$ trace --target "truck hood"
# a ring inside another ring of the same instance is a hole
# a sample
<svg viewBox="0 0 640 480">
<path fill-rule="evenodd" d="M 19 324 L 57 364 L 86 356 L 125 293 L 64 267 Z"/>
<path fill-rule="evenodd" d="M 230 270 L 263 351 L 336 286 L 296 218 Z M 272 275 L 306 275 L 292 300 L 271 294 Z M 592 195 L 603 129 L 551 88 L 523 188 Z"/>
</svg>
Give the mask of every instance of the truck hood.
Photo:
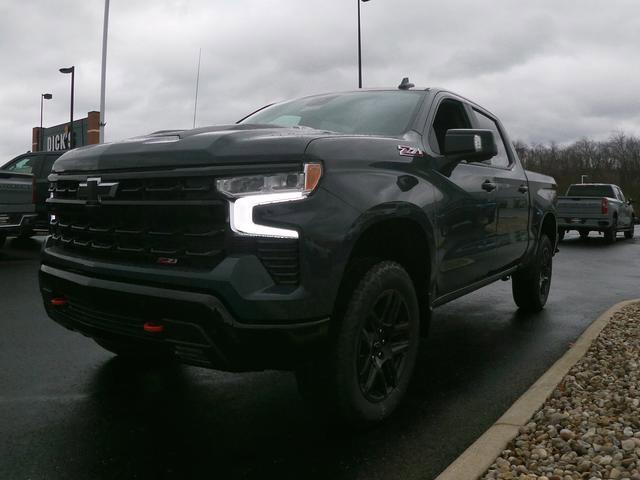
<svg viewBox="0 0 640 480">
<path fill-rule="evenodd" d="M 65 173 L 89 171 L 106 171 L 124 169 L 177 168 L 194 166 L 302 162 L 307 145 L 314 139 L 326 136 L 335 136 L 339 134 L 302 127 L 281 127 L 269 125 L 235 124 L 188 130 L 163 131 L 118 142 L 77 148 L 62 155 L 54 164 L 53 171 L 57 173 Z"/>
</svg>

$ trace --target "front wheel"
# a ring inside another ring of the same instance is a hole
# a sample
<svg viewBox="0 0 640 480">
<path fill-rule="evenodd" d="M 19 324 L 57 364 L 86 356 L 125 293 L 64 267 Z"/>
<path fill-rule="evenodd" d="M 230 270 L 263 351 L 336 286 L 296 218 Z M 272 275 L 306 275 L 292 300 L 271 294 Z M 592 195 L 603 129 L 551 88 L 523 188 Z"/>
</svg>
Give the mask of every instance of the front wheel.
<svg viewBox="0 0 640 480">
<path fill-rule="evenodd" d="M 417 296 L 411 279 L 402 266 L 395 262 L 384 261 L 374 265 L 363 275 L 350 295 L 344 315 L 336 320 L 340 322 L 337 328 L 334 344 L 326 358 L 320 359 L 306 369 L 297 371 L 298 386 L 302 394 L 323 409 L 328 407 L 343 420 L 355 426 L 365 426 L 385 419 L 395 410 L 406 392 L 416 362 L 419 339 L 419 310 Z"/>
<path fill-rule="evenodd" d="M 553 252 L 552 242 L 546 234 L 543 234 L 540 239 L 535 258 L 529 266 L 515 273 L 512 277 L 512 289 L 513 297 L 517 306 L 521 309 L 526 311 L 535 312 L 542 310 L 547 300 L 549 294 L 552 274 Z"/>
</svg>

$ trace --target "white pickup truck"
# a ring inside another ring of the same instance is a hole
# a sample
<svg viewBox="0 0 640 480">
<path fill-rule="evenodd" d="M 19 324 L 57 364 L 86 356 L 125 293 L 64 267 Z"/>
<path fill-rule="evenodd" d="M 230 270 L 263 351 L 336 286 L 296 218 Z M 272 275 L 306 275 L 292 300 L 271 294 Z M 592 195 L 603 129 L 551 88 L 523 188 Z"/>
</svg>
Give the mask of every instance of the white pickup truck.
<svg viewBox="0 0 640 480">
<path fill-rule="evenodd" d="M 33 175 L 25 173 L 18 173 L 5 170 L 0 170 L 0 247 L 4 244 L 6 237 L 19 235 L 23 232 L 30 231 L 31 224 L 34 220 L 36 216 L 33 194 L 33 187 L 34 179 Z"/>
<path fill-rule="evenodd" d="M 620 188 L 613 184 L 606 184 L 591 183 L 587 184 L 572 184 L 568 189 L 566 195 L 558 198 L 557 212 L 559 240 L 563 238 L 566 231 L 577 230 L 583 239 L 587 237 L 590 231 L 596 231 L 604 233 L 605 238 L 608 243 L 614 243 L 618 232 L 623 231 L 626 238 L 631 239 L 634 235 L 635 215 L 632 205 L 633 200 L 625 198 Z"/>
</svg>

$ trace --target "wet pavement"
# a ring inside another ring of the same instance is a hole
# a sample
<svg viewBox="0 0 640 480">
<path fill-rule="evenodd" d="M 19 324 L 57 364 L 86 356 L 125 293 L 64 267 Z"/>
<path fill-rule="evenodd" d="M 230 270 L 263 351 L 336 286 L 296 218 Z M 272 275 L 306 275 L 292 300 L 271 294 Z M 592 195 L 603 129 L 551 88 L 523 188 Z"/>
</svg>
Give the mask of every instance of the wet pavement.
<svg viewBox="0 0 640 480">
<path fill-rule="evenodd" d="M 561 251 L 555 259 L 552 289 L 547 308 L 538 315 L 519 315 L 513 302 L 509 282 L 499 282 L 437 309 L 430 336 L 422 342 L 418 368 L 407 397 L 395 417 L 368 432 L 347 433 L 328 426 L 306 409 L 298 395 L 292 374 L 276 372 L 230 374 L 184 366 L 133 366 L 100 349 L 91 340 L 63 329 L 46 318 L 37 289 L 38 257 L 41 239 L 11 242 L 0 251 L 0 285 L 3 299 L 0 311 L 0 479 L 196 478 L 361 479 L 432 479 L 484 432 L 575 340 L 605 309 L 621 300 L 640 297 L 640 238 L 625 241 L 620 234 L 617 244 L 609 245 L 594 234 L 585 241 L 570 233 L 560 247 Z"/>
</svg>

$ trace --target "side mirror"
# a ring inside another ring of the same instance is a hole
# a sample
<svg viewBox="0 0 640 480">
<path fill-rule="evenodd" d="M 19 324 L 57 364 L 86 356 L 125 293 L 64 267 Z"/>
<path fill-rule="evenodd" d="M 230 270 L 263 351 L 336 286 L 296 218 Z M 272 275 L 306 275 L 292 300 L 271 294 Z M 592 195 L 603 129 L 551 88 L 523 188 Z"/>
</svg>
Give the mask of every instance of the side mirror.
<svg viewBox="0 0 640 480">
<path fill-rule="evenodd" d="M 497 155 L 497 147 L 492 130 L 468 129 L 451 129 L 446 132 L 444 154 L 450 161 L 459 161 L 463 160 L 472 161 L 485 161 Z"/>
</svg>

